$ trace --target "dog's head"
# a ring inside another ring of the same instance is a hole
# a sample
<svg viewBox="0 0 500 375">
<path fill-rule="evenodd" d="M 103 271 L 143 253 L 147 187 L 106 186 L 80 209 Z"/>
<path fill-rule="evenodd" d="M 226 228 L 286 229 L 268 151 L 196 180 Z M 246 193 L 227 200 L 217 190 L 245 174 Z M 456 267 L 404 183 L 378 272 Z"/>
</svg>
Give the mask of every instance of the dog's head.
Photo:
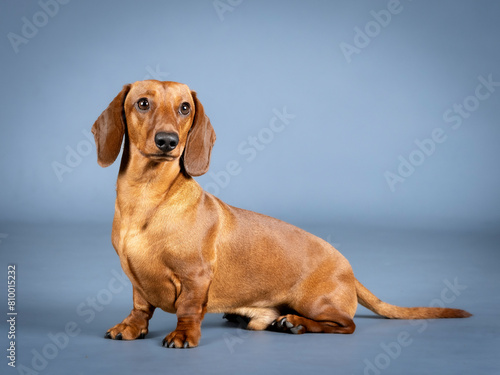
<svg viewBox="0 0 500 375">
<path fill-rule="evenodd" d="M 112 164 L 118 156 L 124 135 L 128 136 L 130 147 L 134 149 L 144 157 L 156 162 L 171 162 L 179 159 L 186 173 L 192 176 L 198 176 L 206 173 L 209 167 L 211 150 L 215 141 L 215 133 L 209 119 L 205 114 L 203 106 L 197 98 L 196 93 L 183 84 L 174 82 L 163 82 L 152 80 L 148 80 L 126 85 L 99 117 L 92 127 L 97 149 L 98 162 L 103 168 Z"/>
</svg>

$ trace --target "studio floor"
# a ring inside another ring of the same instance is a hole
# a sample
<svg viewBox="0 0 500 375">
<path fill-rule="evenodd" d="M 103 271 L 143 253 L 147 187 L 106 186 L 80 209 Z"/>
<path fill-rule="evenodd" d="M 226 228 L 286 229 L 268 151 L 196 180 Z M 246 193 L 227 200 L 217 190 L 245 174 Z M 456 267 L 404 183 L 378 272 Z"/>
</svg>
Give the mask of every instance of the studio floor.
<svg viewBox="0 0 500 375">
<path fill-rule="evenodd" d="M 131 286 L 121 271 L 119 260 L 110 243 L 111 224 L 4 224 L 0 228 L 0 253 L 3 277 L 6 281 L 8 264 L 16 264 L 16 369 L 9 367 L 4 354 L 0 368 L 1 374 L 291 374 L 500 374 L 500 301 L 498 289 L 500 285 L 500 235 L 493 233 L 468 233 L 417 231 L 334 225 L 304 228 L 329 241 L 350 260 L 357 278 L 382 300 L 404 306 L 441 305 L 466 309 L 475 315 L 471 318 L 427 321 L 406 321 L 381 318 L 360 306 L 355 317 L 356 331 L 353 335 L 310 334 L 296 335 L 264 331 L 260 332 L 245 331 L 236 324 L 227 322 L 218 314 L 207 314 L 202 324 L 202 339 L 198 348 L 185 350 L 162 348 L 162 337 L 175 328 L 176 316 L 157 310 L 150 324 L 150 332 L 144 340 L 128 341 L 112 341 L 103 338 L 106 330 L 127 316 L 131 308 Z M 1 333 L 4 353 L 9 346 L 7 335 L 8 325 L 4 314 Z M 5 287 L 0 298 L 7 313 L 7 293 Z"/>
</svg>

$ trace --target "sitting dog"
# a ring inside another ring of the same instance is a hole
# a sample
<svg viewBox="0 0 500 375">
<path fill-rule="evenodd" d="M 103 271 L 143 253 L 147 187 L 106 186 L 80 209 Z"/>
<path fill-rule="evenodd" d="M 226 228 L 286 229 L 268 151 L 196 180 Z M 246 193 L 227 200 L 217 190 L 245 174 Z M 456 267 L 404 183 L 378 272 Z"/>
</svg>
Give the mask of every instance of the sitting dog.
<svg viewBox="0 0 500 375">
<path fill-rule="evenodd" d="M 468 312 L 456 309 L 419 307 L 409 308 L 391 305 L 378 299 L 356 279 L 348 261 L 329 243 L 292 225 L 264 215 L 230 206 L 203 190 L 193 177 L 206 173 L 209 167 L 211 151 L 216 138 L 213 128 L 195 92 L 180 83 L 148 80 L 126 85 L 99 117 L 93 126 L 99 164 L 103 167 L 113 164 L 119 153 L 124 138 L 124 148 L 117 183 L 117 194 L 112 232 L 112 243 L 120 258 L 121 266 L 133 285 L 133 308 L 129 316 L 106 332 L 105 338 L 131 340 L 144 337 L 148 332 L 148 324 L 156 307 L 177 315 L 177 327 L 162 340 L 165 347 L 185 348 L 198 346 L 201 334 L 201 324 L 205 313 L 226 313 L 229 317 L 242 316 L 248 320 L 248 330 L 263 330 L 272 326 L 276 329 L 297 334 L 309 332 L 351 333 L 356 329 L 353 320 L 358 303 L 384 317 L 403 319 L 460 318 L 471 316 Z"/>
</svg>

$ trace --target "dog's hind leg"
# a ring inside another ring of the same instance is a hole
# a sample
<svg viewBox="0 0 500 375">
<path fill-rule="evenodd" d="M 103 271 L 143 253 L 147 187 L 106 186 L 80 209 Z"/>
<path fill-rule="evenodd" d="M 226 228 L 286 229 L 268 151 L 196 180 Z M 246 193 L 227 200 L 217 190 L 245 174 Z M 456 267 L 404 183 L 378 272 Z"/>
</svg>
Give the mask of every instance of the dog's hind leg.
<svg viewBox="0 0 500 375">
<path fill-rule="evenodd" d="M 274 322 L 273 326 L 275 326 L 277 330 L 296 334 L 300 334 L 308 332 L 315 333 L 335 333 L 348 334 L 353 333 L 355 329 L 355 325 L 352 319 L 345 314 L 333 307 L 325 310 L 324 313 L 314 319 L 292 314 L 281 316 Z"/>
<path fill-rule="evenodd" d="M 339 333 L 349 334 L 354 332 L 355 326 L 353 319 L 357 305 L 357 297 L 353 274 L 351 268 L 336 269 L 329 262 L 325 262 L 307 277 L 293 292 L 290 308 L 297 313 L 291 313 L 279 316 L 273 326 L 282 331 L 300 334 L 308 332 Z"/>
</svg>

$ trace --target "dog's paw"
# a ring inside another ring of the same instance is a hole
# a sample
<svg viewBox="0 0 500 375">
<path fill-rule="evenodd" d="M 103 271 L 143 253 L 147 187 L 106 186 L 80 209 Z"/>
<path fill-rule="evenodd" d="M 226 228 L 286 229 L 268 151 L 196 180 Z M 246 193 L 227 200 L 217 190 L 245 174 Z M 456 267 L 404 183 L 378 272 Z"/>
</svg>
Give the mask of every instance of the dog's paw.
<svg viewBox="0 0 500 375">
<path fill-rule="evenodd" d="M 306 328 L 302 325 L 298 316 L 289 314 L 289 315 L 279 317 L 271 324 L 270 328 L 277 331 L 290 333 L 295 334 L 302 334 L 306 332 Z"/>
<path fill-rule="evenodd" d="M 114 326 L 114 327 L 107 331 L 104 337 L 108 339 L 121 340 L 127 340 L 142 339 L 146 336 L 148 332 L 147 328 L 140 328 L 136 326 L 124 323 L 121 323 Z"/>
<path fill-rule="evenodd" d="M 192 330 L 183 331 L 179 330 L 175 330 L 169 334 L 165 337 L 162 343 L 163 346 L 169 348 L 192 348 L 197 347 L 201 336 L 200 331 Z"/>
</svg>

